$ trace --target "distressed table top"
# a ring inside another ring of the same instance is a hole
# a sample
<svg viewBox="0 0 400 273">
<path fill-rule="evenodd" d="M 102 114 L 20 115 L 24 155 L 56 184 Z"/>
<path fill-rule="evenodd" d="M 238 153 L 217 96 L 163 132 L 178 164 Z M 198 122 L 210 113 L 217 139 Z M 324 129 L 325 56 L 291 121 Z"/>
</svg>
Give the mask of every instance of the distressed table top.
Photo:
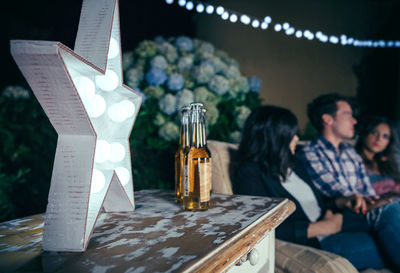
<svg viewBox="0 0 400 273">
<path fill-rule="evenodd" d="M 13 270 L 35 272 L 161 272 L 216 272 L 223 271 L 235 264 L 238 259 L 252 249 L 256 243 L 294 211 L 294 204 L 286 199 L 274 199 L 263 197 L 232 195 L 212 195 L 210 210 L 197 212 L 183 211 L 180 205 L 175 203 L 173 193 L 157 190 L 145 190 L 135 192 L 136 211 L 128 213 L 102 213 L 99 217 L 92 237 L 86 252 L 79 253 L 44 252 L 41 245 L 44 222 L 44 215 L 37 215 L 5 222 L 0 224 L 0 272 Z"/>
</svg>

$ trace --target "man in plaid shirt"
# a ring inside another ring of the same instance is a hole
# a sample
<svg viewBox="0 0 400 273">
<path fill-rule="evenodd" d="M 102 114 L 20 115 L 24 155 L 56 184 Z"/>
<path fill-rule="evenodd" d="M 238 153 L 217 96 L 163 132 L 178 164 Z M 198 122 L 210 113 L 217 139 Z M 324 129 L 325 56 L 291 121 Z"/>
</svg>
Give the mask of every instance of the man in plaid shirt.
<svg viewBox="0 0 400 273">
<path fill-rule="evenodd" d="M 341 207 L 346 206 L 353 209 L 357 212 L 366 213 L 369 209 L 386 204 L 388 200 L 381 200 L 378 202 L 375 198 L 375 192 L 370 182 L 361 158 L 352 146 L 343 142 L 345 139 L 351 139 L 354 135 L 354 126 L 357 122 L 353 115 L 351 105 L 346 98 L 337 94 L 328 94 L 319 97 L 309 104 L 307 110 L 310 121 L 320 134 L 320 137 L 305 146 L 297 155 L 306 167 L 311 178 L 315 185 L 325 196 L 336 198 L 336 206 Z"/>
</svg>

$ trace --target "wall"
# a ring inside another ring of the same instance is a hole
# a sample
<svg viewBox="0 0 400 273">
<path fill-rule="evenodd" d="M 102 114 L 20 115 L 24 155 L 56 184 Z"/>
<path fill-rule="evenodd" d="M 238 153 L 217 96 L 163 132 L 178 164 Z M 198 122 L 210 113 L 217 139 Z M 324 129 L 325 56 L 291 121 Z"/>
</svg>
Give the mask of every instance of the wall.
<svg viewBox="0 0 400 273">
<path fill-rule="evenodd" d="M 241 71 L 248 76 L 255 75 L 261 78 L 263 82 L 262 89 L 260 93 L 264 104 L 273 104 L 289 108 L 298 116 L 300 129 L 304 129 L 307 122 L 306 111 L 306 104 L 315 97 L 323 93 L 336 92 L 349 96 L 356 96 L 357 90 L 357 79 L 353 71 L 353 66 L 359 63 L 367 49 L 339 45 L 325 44 L 315 40 L 311 42 L 304 38 L 298 39 L 293 36 L 288 37 L 283 32 L 277 33 L 272 29 L 273 24 L 266 30 L 256 29 L 244 25 L 239 22 L 233 23 L 221 20 L 217 15 L 198 14 L 193 17 L 197 28 L 197 36 L 201 39 L 209 41 L 217 47 L 226 51 L 239 62 Z M 354 0 L 350 1 L 314 1 L 310 0 L 298 1 L 294 0 L 286 1 L 271 0 L 267 1 L 250 0 L 246 1 L 234 0 L 209 1 L 209 3 L 218 5 L 262 19 L 267 15 L 271 16 L 274 22 L 288 22 L 296 28 L 315 32 L 320 30 L 327 34 L 339 35 L 345 33 L 361 39 L 365 39 L 371 37 L 373 30 L 380 29 L 386 22 L 381 18 L 386 18 L 386 13 L 390 13 L 393 5 L 391 1 L 379 2 Z M 379 16 L 380 20 L 373 20 Z"/>
</svg>

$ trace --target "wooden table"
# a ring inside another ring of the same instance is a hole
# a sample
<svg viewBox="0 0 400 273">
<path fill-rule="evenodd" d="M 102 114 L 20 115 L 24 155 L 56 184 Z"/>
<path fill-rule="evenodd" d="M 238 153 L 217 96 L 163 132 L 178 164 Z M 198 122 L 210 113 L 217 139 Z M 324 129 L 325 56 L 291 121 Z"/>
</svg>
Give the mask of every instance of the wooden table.
<svg viewBox="0 0 400 273">
<path fill-rule="evenodd" d="M 99 217 L 92 237 L 86 252 L 78 253 L 44 252 L 41 245 L 44 218 L 43 214 L 0 223 L 0 272 L 18 270 L 18 272 L 123 272 L 249 272 L 274 272 L 274 229 L 289 215 L 294 211 L 295 205 L 286 199 L 274 199 L 262 197 L 231 195 L 212 195 L 211 207 L 208 211 L 195 212 L 183 211 L 180 205 L 174 203 L 173 193 L 157 190 L 145 190 L 135 192 L 136 211 L 129 213 L 102 213 Z M 258 253 L 259 262 L 252 266 L 257 257 Z M 251 256 L 252 260 L 246 259 Z"/>
</svg>

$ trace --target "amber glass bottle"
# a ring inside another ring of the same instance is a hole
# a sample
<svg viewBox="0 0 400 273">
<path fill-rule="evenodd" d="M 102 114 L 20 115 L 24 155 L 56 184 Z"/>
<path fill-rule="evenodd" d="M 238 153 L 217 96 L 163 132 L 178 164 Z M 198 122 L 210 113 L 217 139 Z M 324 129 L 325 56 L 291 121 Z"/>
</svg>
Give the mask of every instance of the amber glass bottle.
<svg viewBox="0 0 400 273">
<path fill-rule="evenodd" d="M 211 173 L 211 154 L 207 146 L 205 122 L 204 114 L 201 103 L 192 103 L 190 111 L 190 148 L 187 154 L 185 154 L 185 160 L 187 163 L 188 175 L 188 179 L 184 179 L 183 202 L 183 208 L 186 210 L 206 210 L 209 208 L 210 198 L 210 193 L 212 180 Z"/>
<path fill-rule="evenodd" d="M 175 154 L 175 186 L 176 202 L 182 202 L 183 197 L 182 193 L 183 187 L 183 180 L 186 175 L 187 177 L 187 167 L 185 167 L 184 154 L 187 153 L 190 147 L 189 122 L 189 118 L 190 106 L 185 106 L 187 107 L 182 107 L 181 112 L 181 120 L 180 131 L 179 146 Z"/>
</svg>

